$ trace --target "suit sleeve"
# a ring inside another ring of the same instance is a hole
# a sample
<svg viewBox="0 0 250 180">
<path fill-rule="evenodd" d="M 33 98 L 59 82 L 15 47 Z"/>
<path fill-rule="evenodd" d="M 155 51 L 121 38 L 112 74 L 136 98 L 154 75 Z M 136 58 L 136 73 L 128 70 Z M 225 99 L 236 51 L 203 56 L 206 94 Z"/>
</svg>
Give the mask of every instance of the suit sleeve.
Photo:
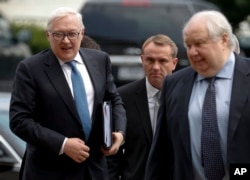
<svg viewBox="0 0 250 180">
<path fill-rule="evenodd" d="M 117 90 L 116 86 L 114 82 L 114 78 L 112 74 L 111 67 L 111 63 L 109 58 L 107 55 L 107 61 L 106 65 L 107 73 L 107 77 L 106 92 L 105 99 L 111 99 L 112 105 L 112 109 L 113 125 L 113 131 L 122 131 L 124 134 L 125 136 L 127 122 L 126 115 L 125 107 L 121 97 L 120 96 Z"/>
<path fill-rule="evenodd" d="M 10 105 L 10 128 L 15 134 L 28 143 L 36 146 L 42 148 L 44 148 L 50 151 L 58 154 L 62 145 L 63 141 L 65 137 L 59 133 L 43 126 L 35 120 L 38 119 L 37 112 L 39 111 L 37 107 L 38 90 L 36 88 L 34 77 L 34 72 L 37 71 L 38 75 L 40 72 L 34 68 L 36 66 L 32 66 L 29 62 L 36 59 L 30 59 L 31 61 L 25 61 L 21 62 L 17 68 L 17 70 L 12 93 Z"/>
</svg>

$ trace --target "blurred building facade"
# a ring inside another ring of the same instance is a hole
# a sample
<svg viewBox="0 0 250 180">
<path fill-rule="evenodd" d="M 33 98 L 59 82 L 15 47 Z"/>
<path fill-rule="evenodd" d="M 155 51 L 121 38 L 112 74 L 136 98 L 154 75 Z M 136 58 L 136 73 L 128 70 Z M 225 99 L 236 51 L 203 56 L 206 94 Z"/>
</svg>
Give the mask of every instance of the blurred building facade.
<svg viewBox="0 0 250 180">
<path fill-rule="evenodd" d="M 48 15 L 49 15 L 52 10 L 58 7 L 65 6 L 70 7 L 78 11 L 82 6 L 84 4 L 85 0 L 44 0 L 40 1 L 34 0 L 3 0 L 1 1 L 0 2 L 0 13 L 4 15 L 5 17 L 9 19 L 10 22 L 21 23 L 32 23 L 40 25 L 44 27 L 45 27 Z"/>
</svg>

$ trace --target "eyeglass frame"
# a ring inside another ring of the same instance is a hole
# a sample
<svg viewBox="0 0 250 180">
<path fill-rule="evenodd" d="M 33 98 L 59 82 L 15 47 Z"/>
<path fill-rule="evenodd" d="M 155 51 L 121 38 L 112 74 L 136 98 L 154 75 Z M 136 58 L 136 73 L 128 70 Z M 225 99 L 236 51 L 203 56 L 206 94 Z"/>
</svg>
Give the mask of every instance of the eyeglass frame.
<svg viewBox="0 0 250 180">
<path fill-rule="evenodd" d="M 66 35 L 69 40 L 74 40 L 78 38 L 82 30 L 81 28 L 79 31 L 80 32 L 74 32 L 74 31 L 66 33 L 60 32 L 53 32 L 49 31 L 50 34 L 52 34 L 53 39 L 59 41 L 65 40 L 63 39 L 66 37 Z M 60 39 L 56 39 L 55 36 L 56 35 L 63 35 Z M 72 33 L 74 33 L 76 36 L 72 38 L 73 37 L 71 37 L 68 35 Z"/>
</svg>

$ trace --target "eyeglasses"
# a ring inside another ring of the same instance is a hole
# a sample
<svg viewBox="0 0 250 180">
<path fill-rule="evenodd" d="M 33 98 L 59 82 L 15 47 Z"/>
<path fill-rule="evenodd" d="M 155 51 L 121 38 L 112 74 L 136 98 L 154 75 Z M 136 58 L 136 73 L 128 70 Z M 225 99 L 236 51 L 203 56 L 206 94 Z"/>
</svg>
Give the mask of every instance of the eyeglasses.
<svg viewBox="0 0 250 180">
<path fill-rule="evenodd" d="M 81 28 L 79 32 L 73 32 L 75 31 L 67 33 L 59 32 L 50 32 L 52 35 L 55 41 L 56 40 L 60 41 L 63 40 L 65 37 L 66 35 L 68 39 L 73 40 L 77 39 L 82 29 Z"/>
</svg>

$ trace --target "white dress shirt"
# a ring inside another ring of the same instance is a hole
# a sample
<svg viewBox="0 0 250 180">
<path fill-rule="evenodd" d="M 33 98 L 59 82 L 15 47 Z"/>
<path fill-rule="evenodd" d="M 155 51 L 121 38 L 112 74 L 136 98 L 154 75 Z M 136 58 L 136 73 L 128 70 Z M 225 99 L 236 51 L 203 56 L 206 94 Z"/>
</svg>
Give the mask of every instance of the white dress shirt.
<svg viewBox="0 0 250 180">
<path fill-rule="evenodd" d="M 154 134 L 156 127 L 157 116 L 159 107 L 159 89 L 158 89 L 154 87 L 149 83 L 147 77 L 146 79 L 146 86 L 148 102 L 149 112 L 150 113 L 151 125 L 153 133 Z"/>
<path fill-rule="evenodd" d="M 229 111 L 231 94 L 233 79 L 233 75 L 235 63 L 235 58 L 232 52 L 225 65 L 221 70 L 216 76 L 215 84 L 216 92 L 216 102 L 217 114 L 218 126 L 220 137 L 222 156 L 224 162 L 226 175 L 222 180 L 229 180 L 229 167 L 226 166 L 227 162 L 227 133 L 228 127 Z M 193 165 L 194 173 L 194 180 L 204 180 L 206 179 L 204 175 L 204 170 L 201 164 L 201 141 L 202 118 L 202 107 L 207 87 L 208 87 L 208 83 L 202 79 L 205 79 L 199 75 L 198 75 L 196 80 L 195 80 L 189 104 L 189 112 L 188 116 L 189 120 L 190 135 L 191 145 L 191 149 Z"/>
<path fill-rule="evenodd" d="M 89 74 L 85 65 L 79 53 L 78 52 L 76 56 L 74 59 L 77 63 L 76 62 L 76 66 L 81 75 L 84 82 L 85 89 L 88 103 L 88 107 L 90 116 L 91 118 L 93 113 L 94 97 L 94 90 L 93 85 L 90 78 Z M 64 73 L 66 79 L 70 89 L 73 97 L 74 97 L 73 89 L 72 85 L 71 76 L 71 70 L 72 72 L 70 65 L 69 65 L 58 58 L 58 60 Z M 67 139 L 67 137 L 66 137 L 63 143 L 60 151 L 59 154 L 63 154 L 63 151 L 65 143 Z"/>
</svg>

